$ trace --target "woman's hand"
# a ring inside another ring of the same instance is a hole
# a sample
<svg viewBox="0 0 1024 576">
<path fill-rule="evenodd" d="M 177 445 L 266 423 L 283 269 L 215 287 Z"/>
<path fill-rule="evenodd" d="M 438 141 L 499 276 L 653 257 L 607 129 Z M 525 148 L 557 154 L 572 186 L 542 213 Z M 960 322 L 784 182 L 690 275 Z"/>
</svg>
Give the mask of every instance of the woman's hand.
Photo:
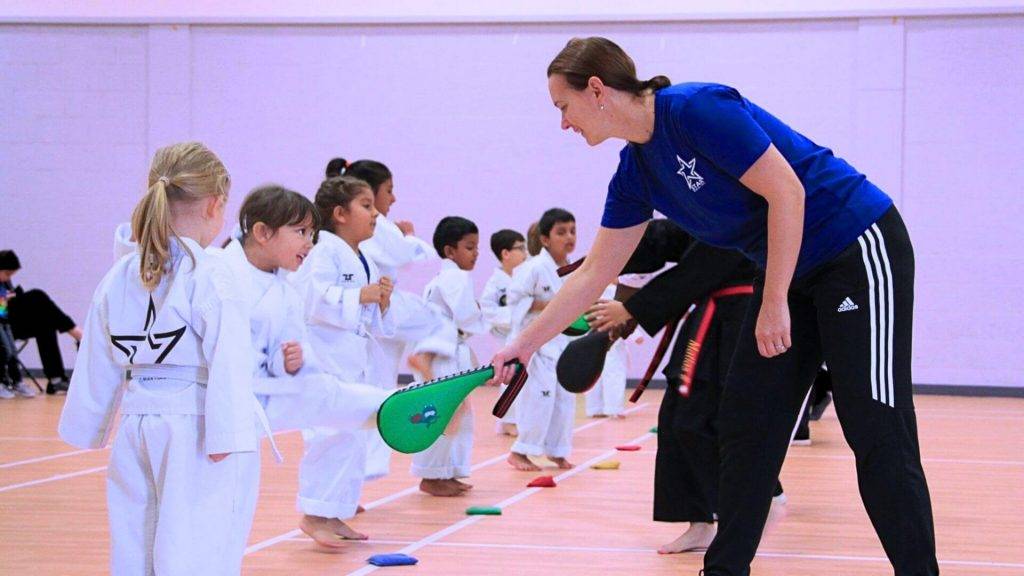
<svg viewBox="0 0 1024 576">
<path fill-rule="evenodd" d="M 586 318 L 592 329 L 608 332 L 613 328 L 621 325 L 633 318 L 631 314 L 626 309 L 623 303 L 616 300 L 600 300 L 589 308 L 586 313 Z"/>
<path fill-rule="evenodd" d="M 500 350 L 492 357 L 491 364 L 495 369 L 495 377 L 485 383 L 488 385 L 496 385 L 510 382 L 515 374 L 513 366 L 505 366 L 505 363 L 516 358 L 524 367 L 529 363 L 529 360 L 535 350 L 531 349 L 517 338 Z"/>
<path fill-rule="evenodd" d="M 282 352 L 284 360 L 285 371 L 290 375 L 294 375 L 301 369 L 303 362 L 302 347 L 300 343 L 296 342 L 286 342 L 282 344 Z"/>
<path fill-rule="evenodd" d="M 762 302 L 755 329 L 755 336 L 760 354 L 767 358 L 772 358 L 786 352 L 792 345 L 790 330 L 790 316 L 788 303 L 785 299 L 773 300 L 766 299 Z"/>
</svg>

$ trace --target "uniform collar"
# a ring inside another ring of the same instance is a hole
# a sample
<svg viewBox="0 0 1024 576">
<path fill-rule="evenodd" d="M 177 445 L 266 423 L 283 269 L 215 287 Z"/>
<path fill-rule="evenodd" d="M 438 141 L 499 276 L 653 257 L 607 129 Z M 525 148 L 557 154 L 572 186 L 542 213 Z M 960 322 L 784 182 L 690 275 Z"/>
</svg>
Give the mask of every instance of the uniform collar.
<svg viewBox="0 0 1024 576">
<path fill-rule="evenodd" d="M 462 271 L 462 270 L 455 262 L 447 258 L 443 258 L 441 266 L 443 270 L 452 269 Z"/>
<path fill-rule="evenodd" d="M 535 257 L 542 261 L 545 266 L 558 270 L 557 269 L 561 266 L 555 262 L 553 258 L 547 249 L 548 248 L 542 248 L 540 253 Z"/>
<path fill-rule="evenodd" d="M 322 242 L 329 246 L 339 246 L 353 255 L 358 257 L 358 252 L 352 249 L 352 247 L 344 240 L 331 232 L 325 230 L 319 231 L 318 242 Z"/>
</svg>

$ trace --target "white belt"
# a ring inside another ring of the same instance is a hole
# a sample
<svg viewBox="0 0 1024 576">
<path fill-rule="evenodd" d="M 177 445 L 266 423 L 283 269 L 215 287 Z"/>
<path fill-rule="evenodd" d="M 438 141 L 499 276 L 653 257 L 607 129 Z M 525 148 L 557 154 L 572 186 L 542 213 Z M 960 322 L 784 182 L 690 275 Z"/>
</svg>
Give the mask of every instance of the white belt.
<svg viewBox="0 0 1024 576">
<path fill-rule="evenodd" d="M 253 399 L 255 404 L 257 417 L 269 440 L 276 463 L 280 464 L 284 462 L 284 459 L 277 445 L 267 416 L 264 408 L 255 395 L 254 394 Z"/>
<path fill-rule="evenodd" d="M 125 371 L 125 380 L 128 381 L 137 378 L 156 378 L 181 380 L 195 382 L 205 386 L 208 380 L 208 372 L 205 367 L 174 365 L 152 364 L 130 365 Z"/>
<path fill-rule="evenodd" d="M 156 364 L 143 364 L 141 365 L 133 365 L 125 369 L 125 382 L 135 379 L 144 378 L 170 379 L 196 382 L 205 389 L 208 381 L 208 371 L 206 367 Z M 275 459 L 278 463 L 283 463 L 284 459 L 275 441 L 268 418 L 262 405 L 254 394 L 253 401 L 257 417 L 270 442 L 272 451 Z"/>
</svg>

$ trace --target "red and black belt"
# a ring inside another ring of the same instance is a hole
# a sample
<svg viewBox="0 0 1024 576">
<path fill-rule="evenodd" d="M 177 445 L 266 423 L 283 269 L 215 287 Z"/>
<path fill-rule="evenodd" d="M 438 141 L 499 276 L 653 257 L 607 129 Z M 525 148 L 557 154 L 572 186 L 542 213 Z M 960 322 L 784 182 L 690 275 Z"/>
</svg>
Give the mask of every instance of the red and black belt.
<svg viewBox="0 0 1024 576">
<path fill-rule="evenodd" d="M 723 288 L 712 293 L 693 311 L 700 316 L 692 321 L 698 323 L 695 333 L 688 341 L 681 376 L 682 383 L 679 387 L 679 393 L 684 396 L 688 396 L 692 388 L 693 379 L 702 348 L 716 311 L 718 299 L 736 296 L 753 294 L 753 285 L 739 285 Z M 638 384 L 630 399 L 632 403 L 636 403 L 650 382 L 661 363 L 679 324 L 686 321 L 690 312 L 689 311 L 667 324 L 662 337 L 644 377 Z"/>
</svg>

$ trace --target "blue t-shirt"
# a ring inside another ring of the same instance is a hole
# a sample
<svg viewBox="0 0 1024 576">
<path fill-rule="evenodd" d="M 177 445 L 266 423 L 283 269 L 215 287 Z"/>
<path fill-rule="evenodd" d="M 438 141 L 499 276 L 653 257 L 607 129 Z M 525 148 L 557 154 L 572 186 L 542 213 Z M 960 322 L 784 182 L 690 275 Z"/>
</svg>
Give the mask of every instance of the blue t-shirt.
<svg viewBox="0 0 1024 576">
<path fill-rule="evenodd" d="M 838 255 L 891 207 L 892 200 L 851 166 L 740 95 L 735 89 L 718 84 L 684 83 L 656 92 L 654 132 L 647 144 L 628 144 L 621 150 L 619 167 L 609 185 L 602 225 L 609 228 L 625 228 L 646 222 L 657 209 L 699 240 L 715 246 L 737 249 L 764 269 L 767 257 L 767 201 L 740 183 L 739 179 L 773 143 L 796 173 L 805 188 L 805 214 L 803 238 L 795 274 L 798 278 Z"/>
</svg>

